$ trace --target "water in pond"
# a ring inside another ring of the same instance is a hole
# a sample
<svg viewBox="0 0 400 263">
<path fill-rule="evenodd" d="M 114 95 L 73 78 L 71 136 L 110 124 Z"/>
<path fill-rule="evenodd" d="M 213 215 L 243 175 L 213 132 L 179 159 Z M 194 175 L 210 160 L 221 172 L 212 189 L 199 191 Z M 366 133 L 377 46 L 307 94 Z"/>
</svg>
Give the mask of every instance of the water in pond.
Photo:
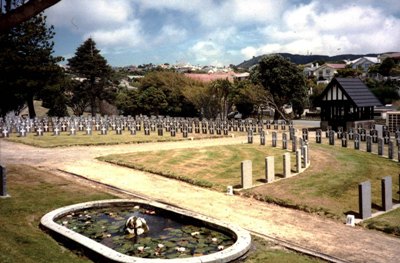
<svg viewBox="0 0 400 263">
<path fill-rule="evenodd" d="M 121 253 L 132 256 L 147 258 L 165 258 L 165 259 L 205 255 L 219 251 L 233 244 L 236 240 L 230 236 L 205 226 L 199 221 L 193 221 L 188 222 L 183 218 L 177 218 L 152 208 L 140 207 L 132 207 L 99 208 L 84 210 L 67 214 L 57 219 L 56 222 L 62 225 L 113 249 Z M 132 216 L 140 217 L 145 219 L 149 227 L 149 231 L 139 236 L 135 236 L 126 232 L 125 225 L 127 219 Z"/>
</svg>

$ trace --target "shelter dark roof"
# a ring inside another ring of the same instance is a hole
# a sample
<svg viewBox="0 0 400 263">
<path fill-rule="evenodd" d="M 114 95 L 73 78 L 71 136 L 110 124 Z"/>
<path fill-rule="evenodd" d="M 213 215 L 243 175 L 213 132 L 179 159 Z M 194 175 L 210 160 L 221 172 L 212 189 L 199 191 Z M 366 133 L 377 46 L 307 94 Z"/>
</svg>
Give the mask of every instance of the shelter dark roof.
<svg viewBox="0 0 400 263">
<path fill-rule="evenodd" d="M 368 88 L 359 78 L 334 78 L 328 85 L 327 89 L 331 88 L 331 84 L 337 83 L 341 87 L 343 91 L 352 102 L 358 107 L 362 107 L 381 106 L 382 104 Z"/>
</svg>

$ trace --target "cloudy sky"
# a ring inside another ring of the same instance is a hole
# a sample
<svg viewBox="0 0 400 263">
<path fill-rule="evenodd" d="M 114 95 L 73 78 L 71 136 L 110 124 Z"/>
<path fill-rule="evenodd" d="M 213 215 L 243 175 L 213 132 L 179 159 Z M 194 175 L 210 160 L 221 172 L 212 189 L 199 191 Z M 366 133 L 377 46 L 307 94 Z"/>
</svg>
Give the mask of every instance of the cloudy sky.
<svg viewBox="0 0 400 263">
<path fill-rule="evenodd" d="M 146 63 L 190 63 L 194 65 L 223 65 L 236 64 L 258 55 L 277 52 L 287 52 L 297 54 L 316 54 L 331 55 L 351 53 L 360 54 L 400 51 L 400 2 L 396 0 L 278 0 L 112 0 L 63 0 L 47 10 L 48 23 L 55 25 L 55 53 L 67 58 L 72 56 L 79 45 L 89 37 L 93 38 L 109 63 L 114 66 L 135 65 Z"/>
</svg>

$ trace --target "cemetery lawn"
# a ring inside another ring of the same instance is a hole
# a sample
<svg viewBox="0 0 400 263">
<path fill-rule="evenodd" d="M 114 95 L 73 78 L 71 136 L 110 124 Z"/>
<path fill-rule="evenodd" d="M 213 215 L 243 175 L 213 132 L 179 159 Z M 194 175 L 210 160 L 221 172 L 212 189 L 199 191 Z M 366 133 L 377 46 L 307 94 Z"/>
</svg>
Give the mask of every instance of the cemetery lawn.
<svg viewBox="0 0 400 263">
<path fill-rule="evenodd" d="M 44 214 L 62 206 L 83 202 L 104 199 L 117 198 L 110 194 L 102 192 L 98 189 L 79 184 L 48 172 L 42 171 L 26 165 L 8 165 L 7 170 L 7 188 L 11 198 L 0 199 L 0 222 L 1 226 L 0 245 L 0 262 L 5 263 L 21 262 L 34 263 L 46 262 L 73 263 L 93 262 L 84 256 L 69 250 L 58 243 L 51 237 L 39 228 L 40 219 Z M 265 262 L 265 258 L 270 262 L 321 262 L 323 261 L 294 252 L 286 250 L 270 242 L 253 236 L 253 248 L 248 254 L 248 258 L 243 262 Z"/>
<path fill-rule="evenodd" d="M 368 180 L 371 182 L 372 194 L 372 205 L 373 213 L 381 209 L 381 179 L 386 176 L 392 176 L 393 188 L 393 199 L 399 201 L 397 192 L 399 188 L 398 181 L 399 167 L 399 163 L 378 156 L 378 155 L 339 146 L 331 146 L 323 144 L 311 143 L 310 148 L 311 162 L 311 166 L 301 174 L 287 180 L 282 180 L 246 191 L 248 195 L 254 195 L 259 199 L 285 206 L 319 214 L 324 214 L 329 217 L 343 220 L 347 214 L 358 215 L 358 184 Z M 392 222 L 400 226 L 399 221 Z"/>
<path fill-rule="evenodd" d="M 182 149 L 163 151 L 157 151 L 104 156 L 99 158 L 100 160 L 181 180 L 197 185 L 214 189 L 220 191 L 225 191 L 228 185 L 239 187 L 241 182 L 240 171 L 240 163 L 244 160 L 252 160 L 253 166 L 253 183 L 260 186 L 240 192 L 241 194 L 276 204 L 309 212 L 316 213 L 332 218 L 343 220 L 347 214 L 358 215 L 358 184 L 367 180 L 371 181 L 372 192 L 373 212 L 379 210 L 381 205 L 381 177 L 391 175 L 393 180 L 393 198 L 397 201 L 399 163 L 378 156 L 374 154 L 343 147 L 311 143 L 311 166 L 301 174 L 284 180 L 279 180 L 282 173 L 282 154 L 287 151 L 276 148 L 254 144 L 248 144 L 208 147 L 196 149 Z M 275 182 L 270 184 L 263 184 L 261 180 L 265 178 L 265 169 L 264 158 L 270 155 L 275 155 Z M 291 156 L 292 172 L 295 168 L 295 156 L 292 152 Z"/>
<path fill-rule="evenodd" d="M 60 207 L 76 203 L 102 199 L 109 199 L 114 197 L 98 191 L 86 186 L 76 185 L 71 182 L 52 174 L 38 170 L 32 167 L 24 165 L 11 165 L 7 167 L 7 191 L 11 197 L 4 199 L 0 199 L 0 222 L 1 226 L 0 245 L 0 262 L 6 263 L 19 262 L 63 262 L 67 263 L 72 262 L 89 262 L 85 258 L 78 256 L 61 246 L 48 235 L 39 228 L 39 223 L 42 216 L 48 212 Z"/>
<path fill-rule="evenodd" d="M 366 220 L 361 223 L 361 225 L 367 228 L 382 231 L 391 234 L 393 234 L 400 237 L 400 208 L 396 209 L 382 215 Z"/>
<path fill-rule="evenodd" d="M 53 136 L 52 132 L 46 133 L 42 136 L 37 136 L 32 133 L 28 134 L 27 137 L 19 137 L 15 134 L 13 134 L 9 137 L 4 139 L 10 141 L 38 147 L 47 148 L 61 147 L 78 146 L 103 145 L 110 145 L 121 144 L 138 143 L 161 142 L 169 141 L 188 140 L 191 138 L 183 138 L 182 133 L 177 133 L 175 137 L 171 137 L 169 133 L 164 133 L 164 136 L 159 136 L 154 132 L 147 136 L 146 137 L 141 130 L 135 135 L 130 135 L 129 131 L 125 131 L 120 135 L 116 135 L 114 131 L 109 131 L 107 135 L 102 135 L 97 131 L 93 131 L 93 135 L 86 135 L 81 130 L 74 136 L 70 136 L 68 132 L 63 132 L 58 136 Z M 192 137 L 195 139 L 215 138 L 223 136 L 202 134 L 189 134 L 188 137 Z"/>
<path fill-rule="evenodd" d="M 253 166 L 253 184 L 261 184 L 265 176 L 265 167 L 264 165 L 266 156 L 275 156 L 275 166 L 277 176 L 282 176 L 283 172 L 283 155 L 286 151 L 280 149 L 252 144 L 242 144 L 238 145 L 232 145 L 218 146 L 190 149 L 182 149 L 122 154 L 118 154 L 103 156 L 97 159 L 128 167 L 153 173 L 191 183 L 200 186 L 212 188 L 219 191 L 225 191 L 228 185 L 236 187 L 240 187 L 241 181 L 241 161 L 246 160 L 252 160 Z M 295 160 L 295 155 L 291 154 L 291 159 Z M 293 160 L 291 169 L 295 169 Z"/>
</svg>

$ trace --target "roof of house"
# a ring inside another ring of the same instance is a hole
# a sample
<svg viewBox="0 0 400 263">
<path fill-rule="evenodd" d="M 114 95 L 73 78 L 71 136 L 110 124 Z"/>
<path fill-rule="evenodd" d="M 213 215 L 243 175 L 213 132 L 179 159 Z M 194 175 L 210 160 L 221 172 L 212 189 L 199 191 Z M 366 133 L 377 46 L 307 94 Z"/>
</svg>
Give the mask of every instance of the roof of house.
<svg viewBox="0 0 400 263">
<path fill-rule="evenodd" d="M 379 59 L 376 57 L 361 57 L 352 61 L 350 61 L 351 64 L 355 64 L 360 62 L 364 60 L 364 61 L 367 60 L 371 62 L 377 64 L 375 63 L 379 63 Z"/>
<path fill-rule="evenodd" d="M 190 78 L 204 82 L 210 82 L 219 79 L 227 79 L 231 82 L 233 82 L 233 73 L 231 72 L 227 73 L 213 73 L 207 74 L 189 73 L 185 73 L 184 75 Z"/>
<path fill-rule="evenodd" d="M 368 88 L 359 78 L 334 78 L 328 85 L 327 87 L 321 95 L 322 98 L 327 91 L 334 85 L 338 85 L 342 90 L 348 99 L 354 103 L 356 107 L 362 107 L 381 106 L 382 104 Z"/>
<path fill-rule="evenodd" d="M 340 64 L 326 63 L 325 65 L 328 67 L 330 67 L 334 69 L 344 69 L 346 66 L 346 64 Z"/>
</svg>

